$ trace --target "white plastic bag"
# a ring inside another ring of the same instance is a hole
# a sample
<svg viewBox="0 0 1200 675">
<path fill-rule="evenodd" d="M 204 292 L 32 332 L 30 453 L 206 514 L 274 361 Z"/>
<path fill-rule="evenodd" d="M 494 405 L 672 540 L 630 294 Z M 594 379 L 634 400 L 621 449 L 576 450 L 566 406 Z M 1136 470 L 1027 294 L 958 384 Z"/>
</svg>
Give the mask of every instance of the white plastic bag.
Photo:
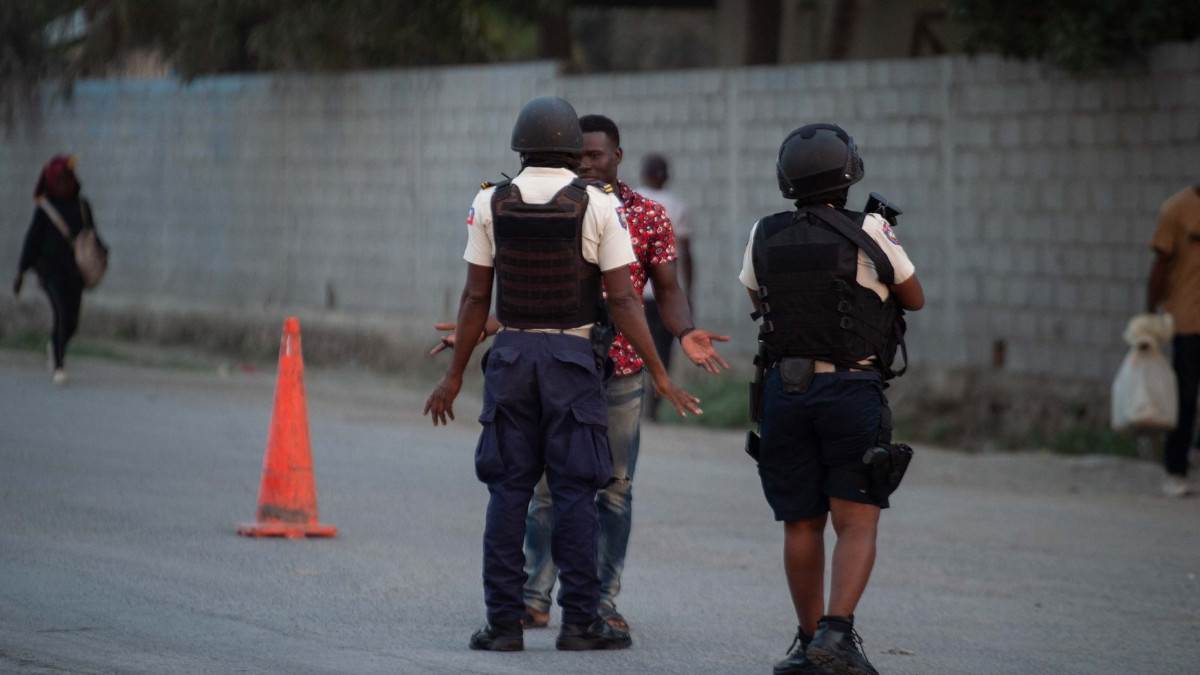
<svg viewBox="0 0 1200 675">
<path fill-rule="evenodd" d="M 1124 334 L 1125 341 L 1132 346 L 1123 361 L 1112 385 L 1111 425 L 1115 431 L 1169 431 L 1176 427 L 1178 416 L 1178 397 L 1176 376 L 1163 351 L 1163 346 L 1173 333 L 1173 321 L 1169 314 L 1159 315 L 1140 315 L 1132 318 Z"/>
</svg>

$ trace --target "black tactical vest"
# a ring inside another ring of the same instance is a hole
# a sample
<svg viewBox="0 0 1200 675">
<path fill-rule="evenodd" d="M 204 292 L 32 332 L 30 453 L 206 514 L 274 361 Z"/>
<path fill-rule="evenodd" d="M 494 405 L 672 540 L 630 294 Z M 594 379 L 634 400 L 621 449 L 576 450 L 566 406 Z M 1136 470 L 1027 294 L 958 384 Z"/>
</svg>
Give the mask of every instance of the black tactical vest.
<svg viewBox="0 0 1200 675">
<path fill-rule="evenodd" d="M 577 178 L 560 190 L 547 204 L 528 204 L 523 201 L 518 187 L 508 182 L 498 184 L 492 196 L 493 231 L 496 245 L 497 313 L 501 324 L 515 328 L 572 328 L 597 321 L 601 301 L 601 272 L 598 266 L 585 260 L 582 255 L 582 226 L 588 203 L 585 181 Z"/>
<path fill-rule="evenodd" d="M 881 283 L 892 285 L 895 271 L 883 250 L 861 229 L 866 214 L 819 206 L 805 206 L 794 212 L 784 212 L 762 219 L 756 229 L 752 252 L 754 269 L 758 281 L 763 319 L 759 337 L 766 347 L 768 363 L 787 357 L 803 357 L 826 361 L 845 368 L 862 368 L 861 361 L 873 358 L 875 367 L 887 378 L 894 375 L 891 369 L 897 347 L 903 344 L 903 315 L 893 295 L 883 302 L 874 291 L 857 284 L 858 253 L 861 248 L 875 264 Z"/>
</svg>

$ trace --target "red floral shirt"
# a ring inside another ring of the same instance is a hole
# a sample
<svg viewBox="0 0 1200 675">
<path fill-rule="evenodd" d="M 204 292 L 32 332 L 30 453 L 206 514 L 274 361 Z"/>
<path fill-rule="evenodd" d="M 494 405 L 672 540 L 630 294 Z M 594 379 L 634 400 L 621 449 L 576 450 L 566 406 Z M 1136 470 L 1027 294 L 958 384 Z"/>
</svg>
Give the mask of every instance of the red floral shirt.
<svg viewBox="0 0 1200 675">
<path fill-rule="evenodd" d="M 659 203 L 646 198 L 622 182 L 618 182 L 618 195 L 622 203 L 620 209 L 623 222 L 628 228 L 637 262 L 630 265 L 631 279 L 636 294 L 640 299 L 648 279 L 648 266 L 676 261 L 675 237 L 671 222 L 665 210 Z M 614 375 L 621 376 L 636 374 L 644 367 L 643 361 L 623 334 L 618 331 L 609 354 L 615 364 Z"/>
</svg>

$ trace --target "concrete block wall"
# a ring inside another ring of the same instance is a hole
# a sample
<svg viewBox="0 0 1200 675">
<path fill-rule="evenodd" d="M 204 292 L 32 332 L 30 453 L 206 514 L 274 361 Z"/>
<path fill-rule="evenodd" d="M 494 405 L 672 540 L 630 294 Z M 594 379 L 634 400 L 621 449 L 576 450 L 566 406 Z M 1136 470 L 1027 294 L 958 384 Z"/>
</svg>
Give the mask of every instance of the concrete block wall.
<svg viewBox="0 0 1200 675">
<path fill-rule="evenodd" d="M 906 209 L 898 234 L 917 264 L 930 306 L 911 320 L 913 360 L 925 367 L 988 371 L 1002 340 L 1007 373 L 1103 382 L 1119 365 L 1123 321 L 1140 309 L 1157 206 L 1165 197 L 1197 180 L 1194 160 L 1200 149 L 1200 46 L 1160 48 L 1146 71 L 1076 80 L 1037 65 L 967 57 L 564 77 L 549 63 L 407 70 L 330 76 L 214 77 L 185 86 L 169 81 L 89 81 L 78 84 L 73 100 L 50 103 L 39 129 L 21 128 L 0 143 L 0 201 L 6 214 L 0 244 L 14 262 L 31 207 L 29 196 L 39 165 L 53 152 L 68 150 L 81 154 L 81 174 L 114 255 L 111 277 L 90 299 L 94 306 L 155 313 L 187 308 L 216 313 L 325 316 L 382 329 L 414 351 L 428 341 L 430 322 L 452 316 L 463 279 L 464 215 L 480 180 L 517 169 L 507 136 L 520 104 L 536 94 L 567 96 L 581 113 L 604 112 L 620 124 L 626 155 L 622 178 L 636 184 L 639 162 L 648 151 L 664 152 L 673 160 L 674 188 L 690 202 L 697 269 L 696 309 L 701 324 L 736 335 L 733 351 L 748 353 L 754 345 L 747 300 L 736 279 L 749 228 L 758 217 L 787 208 L 774 183 L 777 146 L 790 129 L 810 121 L 837 120 L 855 136 L 864 155 L 868 177 L 852 191 L 852 205 L 864 202 L 868 191 L 880 191 Z"/>
</svg>

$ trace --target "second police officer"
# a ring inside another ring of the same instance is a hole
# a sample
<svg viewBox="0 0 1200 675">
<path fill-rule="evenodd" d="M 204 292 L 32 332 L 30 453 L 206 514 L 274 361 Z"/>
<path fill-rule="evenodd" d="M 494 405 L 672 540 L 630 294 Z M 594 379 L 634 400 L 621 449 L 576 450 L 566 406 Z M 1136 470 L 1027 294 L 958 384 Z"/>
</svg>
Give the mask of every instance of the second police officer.
<svg viewBox="0 0 1200 675">
<path fill-rule="evenodd" d="M 747 449 L 758 462 L 763 491 L 776 519 L 784 523 L 784 561 L 788 585 L 799 624 L 791 650 L 774 668 L 775 674 L 801 673 L 874 674 L 854 627 L 854 613 L 874 565 L 878 518 L 895 483 L 880 479 L 880 466 L 897 481 L 907 460 L 907 446 L 890 446 L 890 413 L 884 393 L 884 381 L 893 375 L 893 357 L 903 342 L 902 310 L 918 310 L 925 300 L 913 266 L 885 216 L 845 210 L 848 188 L 864 176 L 862 160 L 851 136 L 834 124 L 811 124 L 788 134 L 779 151 L 777 171 L 781 194 L 795 203 L 795 209 L 763 218 L 752 228 L 739 279 L 748 291 L 760 323 L 759 381 L 751 405 L 762 436 L 751 435 Z M 832 559 L 831 591 L 826 605 L 824 593 L 824 530 L 830 518 L 837 537 Z M 886 455 L 873 464 L 876 452 Z"/>
<path fill-rule="evenodd" d="M 471 637 L 470 648 L 508 652 L 522 649 L 523 586 L 526 580 L 522 550 L 526 513 L 535 486 L 545 472 L 553 500 L 552 556 L 560 572 L 563 624 L 555 646 L 564 650 L 618 649 L 630 646 L 630 634 L 612 627 L 598 616 L 599 581 L 596 564 L 597 514 L 596 491 L 610 482 L 614 473 L 606 433 L 606 402 L 602 355 L 608 346 L 593 347 L 591 328 L 604 319 L 603 286 L 612 320 L 646 362 L 656 390 L 682 413 L 700 413 L 697 399 L 673 385 L 655 351 L 628 269 L 635 256 L 611 186 L 591 186 L 576 175 L 584 142 L 576 110 L 560 97 L 537 97 L 524 106 L 513 129 L 511 148 L 520 154 L 522 171 L 512 180 L 482 187 L 468 215 L 468 276 L 458 311 L 453 362 L 424 407 L 436 425 L 453 418 L 452 404 L 461 387 L 464 370 L 486 322 L 495 280 L 497 314 L 502 327 L 486 361 L 482 431 L 475 452 L 476 475 L 489 489 L 483 547 L 483 571 L 487 624 Z"/>
</svg>

